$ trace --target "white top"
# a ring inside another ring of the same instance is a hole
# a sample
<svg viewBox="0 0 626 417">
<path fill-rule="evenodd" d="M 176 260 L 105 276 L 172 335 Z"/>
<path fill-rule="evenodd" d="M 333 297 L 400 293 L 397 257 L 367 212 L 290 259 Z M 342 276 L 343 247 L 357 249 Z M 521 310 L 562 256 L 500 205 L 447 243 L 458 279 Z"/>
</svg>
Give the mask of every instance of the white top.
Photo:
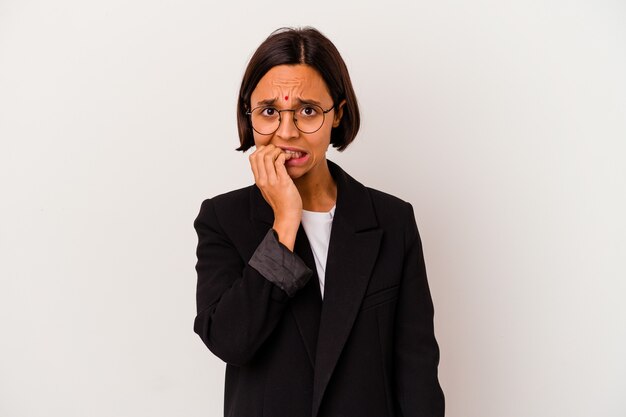
<svg viewBox="0 0 626 417">
<path fill-rule="evenodd" d="M 326 263 L 333 218 L 334 216 L 336 205 L 328 212 L 316 212 L 303 210 L 301 222 L 309 241 L 314 257 L 322 298 L 324 294 L 325 274 Z"/>
</svg>

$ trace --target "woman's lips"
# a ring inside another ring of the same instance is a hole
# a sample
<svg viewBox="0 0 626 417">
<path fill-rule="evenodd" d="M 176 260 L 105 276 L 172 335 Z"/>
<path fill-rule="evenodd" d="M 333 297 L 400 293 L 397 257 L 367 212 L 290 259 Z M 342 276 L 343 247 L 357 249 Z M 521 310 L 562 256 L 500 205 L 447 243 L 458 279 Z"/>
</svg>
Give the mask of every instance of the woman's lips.
<svg viewBox="0 0 626 417">
<path fill-rule="evenodd" d="M 285 161 L 285 166 L 298 166 L 304 164 L 308 160 L 309 156 L 309 154 L 305 152 L 299 151 L 285 150 L 285 153 L 289 155 L 289 159 Z"/>
<path fill-rule="evenodd" d="M 302 157 L 306 152 L 294 150 L 285 149 L 284 152 L 289 155 L 291 156 L 289 157 L 296 159 Z"/>
</svg>

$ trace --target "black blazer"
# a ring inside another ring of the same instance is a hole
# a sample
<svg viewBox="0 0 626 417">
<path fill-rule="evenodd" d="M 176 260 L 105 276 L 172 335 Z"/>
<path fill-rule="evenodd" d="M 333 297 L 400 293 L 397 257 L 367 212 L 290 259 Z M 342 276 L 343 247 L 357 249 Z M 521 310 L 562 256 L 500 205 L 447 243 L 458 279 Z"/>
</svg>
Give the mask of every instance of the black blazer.
<svg viewBox="0 0 626 417">
<path fill-rule="evenodd" d="M 292 298 L 247 263 L 273 224 L 273 211 L 255 185 L 205 200 L 194 223 L 199 239 L 197 251 L 197 314 L 193 329 L 213 353 L 226 362 L 224 416 L 231 417 L 438 417 L 444 416 L 444 398 L 437 376 L 439 352 L 433 329 L 433 307 L 427 281 L 420 240 L 411 204 L 392 196 L 364 186 L 328 160 L 329 168 L 338 188 L 335 216 L 333 220 L 326 269 L 324 298 L 322 302 L 316 273 Z M 294 250 L 314 272 L 315 263 L 305 232 L 300 225 Z"/>
</svg>

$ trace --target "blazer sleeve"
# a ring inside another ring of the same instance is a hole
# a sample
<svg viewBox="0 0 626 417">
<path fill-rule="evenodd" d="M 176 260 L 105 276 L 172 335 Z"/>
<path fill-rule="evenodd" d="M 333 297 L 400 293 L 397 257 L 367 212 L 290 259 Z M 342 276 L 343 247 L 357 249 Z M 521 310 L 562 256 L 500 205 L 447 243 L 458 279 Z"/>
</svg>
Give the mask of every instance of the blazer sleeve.
<svg viewBox="0 0 626 417">
<path fill-rule="evenodd" d="M 405 254 L 402 280 L 400 288 L 395 320 L 394 339 L 396 398 L 402 417 L 444 417 L 444 395 L 438 380 L 439 349 L 435 338 L 433 322 L 434 310 L 427 279 L 421 243 L 415 219 L 413 207 L 407 202 L 407 223 L 405 229 Z"/>
<path fill-rule="evenodd" d="M 194 224 L 198 237 L 196 272 L 198 276 L 196 294 L 197 314 L 194 321 L 194 329 L 211 352 L 227 363 L 237 366 L 242 366 L 249 362 L 276 326 L 286 308 L 288 299 L 309 280 L 312 272 L 297 255 L 278 242 L 274 229 L 270 229 L 247 264 L 242 258 L 240 253 L 224 232 L 218 221 L 213 200 L 209 199 L 204 201 Z"/>
</svg>

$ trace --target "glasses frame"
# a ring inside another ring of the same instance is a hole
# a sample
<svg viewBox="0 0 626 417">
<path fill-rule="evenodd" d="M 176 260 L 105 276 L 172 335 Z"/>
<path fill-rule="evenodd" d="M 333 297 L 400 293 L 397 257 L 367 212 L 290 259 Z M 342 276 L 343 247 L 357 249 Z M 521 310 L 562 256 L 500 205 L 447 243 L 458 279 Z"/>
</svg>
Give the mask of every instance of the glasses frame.
<svg viewBox="0 0 626 417">
<path fill-rule="evenodd" d="M 305 134 L 311 134 L 319 131 L 325 122 L 325 115 L 329 112 L 334 109 L 335 105 L 333 103 L 333 106 L 327 110 L 324 110 L 321 106 L 314 104 L 305 104 L 294 109 L 287 109 L 279 110 L 274 107 L 265 105 L 258 106 L 245 113 L 250 117 L 250 124 L 253 130 L 259 134 L 266 136 L 274 134 L 280 127 L 282 120 L 282 112 L 293 112 L 293 116 L 292 119 L 297 130 Z M 259 108 L 271 108 L 278 112 L 278 119 L 279 123 L 275 130 L 270 133 L 262 133 L 255 129 L 251 117 L 253 112 Z M 319 127 L 315 130 L 310 132 L 304 131 L 298 127 L 297 120 L 295 113 L 300 108 L 307 106 L 314 106 L 320 108 L 322 111 L 322 122 Z"/>
</svg>

